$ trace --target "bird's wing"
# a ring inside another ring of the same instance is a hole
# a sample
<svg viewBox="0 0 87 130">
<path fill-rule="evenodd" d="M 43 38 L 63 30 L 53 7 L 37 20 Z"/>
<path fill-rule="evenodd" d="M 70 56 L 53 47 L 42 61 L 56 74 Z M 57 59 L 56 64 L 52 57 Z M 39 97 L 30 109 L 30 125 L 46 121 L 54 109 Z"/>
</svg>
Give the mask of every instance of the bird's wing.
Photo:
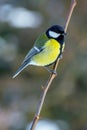
<svg viewBox="0 0 87 130">
<path fill-rule="evenodd" d="M 22 64 L 28 60 L 35 55 L 39 53 L 44 49 L 42 48 L 40 48 L 36 46 L 34 46 L 28 53 L 24 59 L 22 63 Z"/>
<path fill-rule="evenodd" d="M 34 45 L 38 47 L 43 47 L 48 40 L 49 40 L 46 34 L 44 33 L 40 35 L 35 42 L 35 44 Z"/>
<path fill-rule="evenodd" d="M 28 53 L 24 59 L 21 65 L 14 75 L 13 78 L 15 78 L 22 70 L 28 66 L 32 56 L 36 55 L 36 54 L 41 52 L 42 50 L 42 48 L 37 48 L 39 47 L 34 46 Z"/>
<path fill-rule="evenodd" d="M 39 37 L 36 41 L 33 47 L 28 53 L 24 59 L 21 65 L 14 75 L 13 78 L 15 78 L 22 70 L 28 66 L 30 61 L 33 56 L 39 53 L 44 50 L 44 45 L 47 40 L 48 40 L 45 34 L 43 34 L 40 36 Z"/>
<path fill-rule="evenodd" d="M 25 69 L 28 65 L 29 64 L 25 61 L 25 62 L 21 64 L 23 65 L 21 65 L 13 76 L 14 79 L 23 69 Z"/>
<path fill-rule="evenodd" d="M 47 40 L 49 40 L 46 35 L 45 33 L 44 33 L 40 35 L 35 42 L 34 46 L 33 47 L 28 53 L 24 59 L 22 63 L 22 64 L 26 61 L 28 60 L 35 55 L 39 53 L 43 50 L 44 50 L 44 45 Z"/>
</svg>

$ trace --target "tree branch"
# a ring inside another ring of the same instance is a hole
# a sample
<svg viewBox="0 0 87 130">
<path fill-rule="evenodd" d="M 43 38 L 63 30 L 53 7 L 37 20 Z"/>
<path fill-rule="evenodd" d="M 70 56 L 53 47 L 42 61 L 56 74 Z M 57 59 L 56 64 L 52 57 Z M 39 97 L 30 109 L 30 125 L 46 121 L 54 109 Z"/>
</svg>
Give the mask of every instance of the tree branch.
<svg viewBox="0 0 87 130">
<path fill-rule="evenodd" d="M 44 101 L 48 90 L 53 80 L 56 76 L 56 74 L 52 73 L 49 78 L 44 87 L 43 88 L 43 92 L 41 96 L 37 110 L 34 118 L 31 126 L 30 130 L 34 130 L 35 127 L 40 117 L 40 115 Z M 73 12 L 73 11 L 77 3 L 77 1 L 75 0 L 71 0 L 71 3 L 68 15 L 67 16 L 67 17 L 64 30 L 65 30 L 66 33 L 71 17 Z M 53 68 L 56 72 L 57 66 L 58 68 L 59 60 L 61 59 L 58 59 L 55 63 L 53 67 Z"/>
<path fill-rule="evenodd" d="M 71 3 L 68 15 L 67 16 L 67 17 L 64 30 L 65 30 L 66 33 L 71 17 L 73 12 L 73 11 L 77 3 L 77 0 L 71 0 Z"/>
</svg>

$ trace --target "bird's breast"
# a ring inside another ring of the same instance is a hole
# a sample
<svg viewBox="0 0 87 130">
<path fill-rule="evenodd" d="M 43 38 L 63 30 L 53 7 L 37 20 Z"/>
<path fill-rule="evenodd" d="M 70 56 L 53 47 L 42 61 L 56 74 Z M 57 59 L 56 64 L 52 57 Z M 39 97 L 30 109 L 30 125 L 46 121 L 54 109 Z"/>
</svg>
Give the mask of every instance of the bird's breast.
<svg viewBox="0 0 87 130">
<path fill-rule="evenodd" d="M 60 53 L 60 46 L 59 42 L 55 41 L 57 40 L 51 39 L 49 40 L 45 43 L 43 51 L 42 51 L 34 56 L 32 58 L 33 63 L 34 61 L 34 65 L 41 66 L 45 66 L 53 63 L 57 58 Z"/>
</svg>

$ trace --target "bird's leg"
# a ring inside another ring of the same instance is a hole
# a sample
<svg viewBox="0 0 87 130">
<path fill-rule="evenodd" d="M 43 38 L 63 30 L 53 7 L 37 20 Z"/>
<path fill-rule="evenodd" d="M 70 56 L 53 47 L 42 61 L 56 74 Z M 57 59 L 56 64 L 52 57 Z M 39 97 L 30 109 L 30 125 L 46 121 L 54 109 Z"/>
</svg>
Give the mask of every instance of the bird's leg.
<svg viewBox="0 0 87 130">
<path fill-rule="evenodd" d="M 57 75 L 57 72 L 56 71 L 45 66 L 44 67 L 49 73 Z"/>
</svg>

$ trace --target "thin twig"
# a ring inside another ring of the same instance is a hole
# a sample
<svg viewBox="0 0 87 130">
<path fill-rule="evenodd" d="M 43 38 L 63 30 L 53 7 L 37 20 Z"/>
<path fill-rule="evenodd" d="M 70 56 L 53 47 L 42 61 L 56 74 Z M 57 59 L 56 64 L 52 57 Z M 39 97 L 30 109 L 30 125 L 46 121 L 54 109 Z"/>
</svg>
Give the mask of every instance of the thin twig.
<svg viewBox="0 0 87 130">
<path fill-rule="evenodd" d="M 77 1 L 78 0 L 71 0 L 71 3 L 69 12 L 66 19 L 65 29 L 64 29 L 66 33 L 71 17 L 75 6 L 76 6 L 77 2 Z"/>
<path fill-rule="evenodd" d="M 35 127 L 40 117 L 40 115 L 44 101 L 48 90 L 53 80 L 56 76 L 56 74 L 52 73 L 49 78 L 44 87 L 43 88 L 43 92 L 41 96 L 37 110 L 34 118 L 31 126 L 30 130 L 34 130 Z M 74 6 L 75 8 L 77 2 L 75 1 L 77 0 L 71 0 L 71 4 L 69 12 L 67 16 L 67 17 L 64 30 L 65 30 L 66 33 L 71 17 L 74 9 Z M 56 72 L 57 66 L 58 68 L 59 60 L 61 59 L 58 59 L 55 63 L 53 67 L 53 68 Z"/>
<path fill-rule="evenodd" d="M 42 88 L 43 90 L 43 92 L 40 99 L 37 111 L 36 113 L 31 127 L 30 130 L 34 130 L 35 127 L 39 119 L 42 108 L 44 101 L 44 100 L 46 96 L 46 94 L 52 82 L 56 75 L 57 74 L 52 73 L 54 74 L 51 74 L 47 82 L 46 81 L 46 85 Z"/>
</svg>

